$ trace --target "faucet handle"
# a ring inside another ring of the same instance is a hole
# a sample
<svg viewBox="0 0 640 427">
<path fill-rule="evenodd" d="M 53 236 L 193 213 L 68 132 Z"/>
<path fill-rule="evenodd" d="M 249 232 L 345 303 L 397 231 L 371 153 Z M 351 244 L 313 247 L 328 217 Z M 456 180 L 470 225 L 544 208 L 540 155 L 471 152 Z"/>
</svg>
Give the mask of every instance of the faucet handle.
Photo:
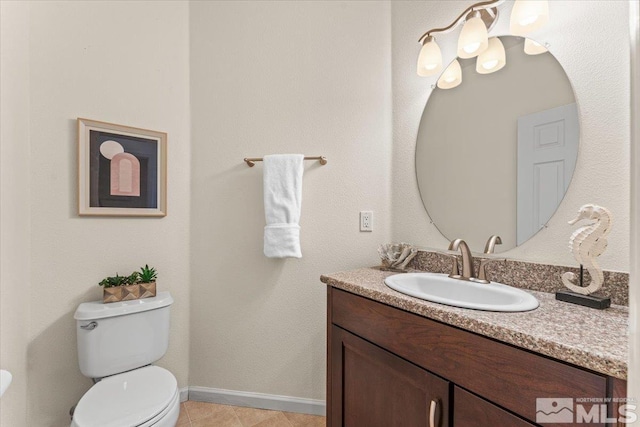
<svg viewBox="0 0 640 427">
<path fill-rule="evenodd" d="M 489 254 L 494 253 L 496 243 L 497 244 L 502 244 L 502 241 L 500 236 L 496 235 L 492 235 L 488 240 L 486 243 L 484 251 L 485 254 Z"/>
<path fill-rule="evenodd" d="M 478 277 L 474 281 L 487 284 L 491 282 L 487 279 L 486 270 L 486 266 L 490 263 L 498 261 L 506 261 L 506 259 L 504 258 L 485 258 L 480 261 L 480 264 L 478 270 Z"/>
<path fill-rule="evenodd" d="M 452 270 L 450 274 L 449 273 L 449 277 L 454 278 L 461 278 L 460 273 L 458 261 L 458 256 L 456 255 L 450 255 L 452 259 Z"/>
<path fill-rule="evenodd" d="M 460 271 L 458 259 L 458 255 L 449 255 L 452 259 L 452 270 L 448 277 L 455 278 L 460 278 Z M 462 239 L 456 239 L 451 241 L 448 247 L 449 251 L 457 250 L 459 244 Z"/>
</svg>

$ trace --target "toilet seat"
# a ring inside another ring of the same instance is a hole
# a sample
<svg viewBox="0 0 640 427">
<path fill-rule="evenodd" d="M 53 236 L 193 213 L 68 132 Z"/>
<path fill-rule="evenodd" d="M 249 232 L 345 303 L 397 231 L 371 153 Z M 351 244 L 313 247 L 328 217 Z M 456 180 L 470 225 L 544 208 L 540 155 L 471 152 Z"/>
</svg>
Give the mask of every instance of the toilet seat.
<svg viewBox="0 0 640 427">
<path fill-rule="evenodd" d="M 175 412 L 175 408 L 179 408 L 179 393 L 176 380 L 172 373 L 155 365 L 142 368 L 108 377 L 95 384 L 80 400 L 74 412 L 72 427 L 143 427 L 152 426 L 160 422 L 167 414 Z"/>
</svg>

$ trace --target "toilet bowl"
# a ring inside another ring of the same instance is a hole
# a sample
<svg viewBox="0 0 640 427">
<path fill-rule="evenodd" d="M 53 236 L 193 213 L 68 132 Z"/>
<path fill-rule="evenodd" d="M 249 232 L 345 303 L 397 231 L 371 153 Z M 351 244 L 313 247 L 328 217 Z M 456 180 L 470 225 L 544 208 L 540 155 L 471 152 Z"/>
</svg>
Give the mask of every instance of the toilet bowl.
<svg viewBox="0 0 640 427">
<path fill-rule="evenodd" d="M 169 341 L 170 309 L 173 299 L 168 292 L 160 292 L 156 297 L 105 304 L 101 301 L 82 303 L 75 312 L 79 364 L 81 372 L 96 382 L 79 401 L 73 413 L 71 427 L 175 427 L 179 416 L 180 395 L 176 379 L 172 373 L 163 368 L 151 365 L 166 353 Z"/>
<path fill-rule="evenodd" d="M 74 412 L 71 427 L 174 427 L 179 416 L 180 404 L 180 396 L 175 377 L 168 370 L 155 366 L 149 366 L 106 378 L 95 384 L 80 400 Z"/>
</svg>

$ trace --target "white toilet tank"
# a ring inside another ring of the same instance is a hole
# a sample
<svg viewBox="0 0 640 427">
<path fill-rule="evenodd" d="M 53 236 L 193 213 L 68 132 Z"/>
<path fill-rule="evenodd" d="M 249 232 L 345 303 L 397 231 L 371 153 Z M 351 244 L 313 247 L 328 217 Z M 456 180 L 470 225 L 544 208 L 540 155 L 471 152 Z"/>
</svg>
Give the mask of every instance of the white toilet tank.
<svg viewBox="0 0 640 427">
<path fill-rule="evenodd" d="M 80 304 L 75 313 L 79 364 L 82 374 L 91 378 L 100 378 L 138 368 L 152 363 L 161 358 L 167 351 L 169 339 L 170 309 L 173 299 L 168 292 L 159 292 L 156 297 L 106 304 L 101 301 L 89 302 Z"/>
</svg>

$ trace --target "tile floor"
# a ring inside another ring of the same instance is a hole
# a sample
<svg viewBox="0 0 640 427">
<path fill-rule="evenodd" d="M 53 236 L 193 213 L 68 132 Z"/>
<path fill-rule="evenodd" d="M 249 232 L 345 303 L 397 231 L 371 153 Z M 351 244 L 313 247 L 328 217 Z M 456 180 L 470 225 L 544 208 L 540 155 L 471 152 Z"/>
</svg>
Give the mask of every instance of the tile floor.
<svg viewBox="0 0 640 427">
<path fill-rule="evenodd" d="M 325 417 L 285 412 L 249 408 L 191 401 L 187 401 L 181 404 L 180 416 L 176 427 L 325 427 Z"/>
</svg>

